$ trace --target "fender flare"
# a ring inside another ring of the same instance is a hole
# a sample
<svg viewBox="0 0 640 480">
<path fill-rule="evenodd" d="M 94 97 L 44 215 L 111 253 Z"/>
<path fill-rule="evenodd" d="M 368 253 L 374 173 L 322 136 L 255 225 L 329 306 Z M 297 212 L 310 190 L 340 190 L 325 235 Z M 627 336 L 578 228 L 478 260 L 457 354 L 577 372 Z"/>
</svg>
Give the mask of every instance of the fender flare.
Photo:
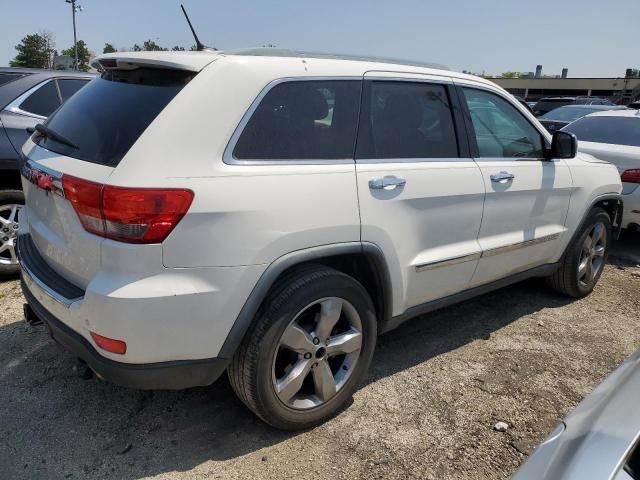
<svg viewBox="0 0 640 480">
<path fill-rule="evenodd" d="M 300 264 L 334 256 L 348 254 L 365 255 L 372 264 L 375 273 L 376 279 L 382 290 L 382 315 L 378 320 L 384 324 L 390 319 L 392 310 L 391 283 L 387 262 L 381 249 L 373 243 L 355 241 L 318 246 L 295 251 L 281 256 L 271 263 L 259 278 L 244 304 L 225 340 L 217 357 L 228 359 L 232 358 L 243 339 L 261 305 L 279 276 L 285 271 Z"/>
<path fill-rule="evenodd" d="M 579 234 L 590 213 L 597 203 L 609 200 L 617 202 L 615 209 L 615 215 L 611 220 L 613 228 L 613 236 L 616 241 L 619 237 L 622 229 L 623 201 L 622 194 L 609 193 L 597 196 L 591 203 L 584 213 L 583 216 L 574 232 L 563 253 L 562 258 L 564 256 Z"/>
</svg>

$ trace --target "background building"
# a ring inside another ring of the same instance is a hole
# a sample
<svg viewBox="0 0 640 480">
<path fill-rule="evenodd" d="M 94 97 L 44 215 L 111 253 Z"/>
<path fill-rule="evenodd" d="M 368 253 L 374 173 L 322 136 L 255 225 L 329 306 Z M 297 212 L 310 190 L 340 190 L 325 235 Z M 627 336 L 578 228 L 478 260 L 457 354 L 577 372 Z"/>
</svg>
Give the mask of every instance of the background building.
<svg viewBox="0 0 640 480">
<path fill-rule="evenodd" d="M 637 70 L 628 69 L 625 77 L 613 78 L 566 78 L 567 73 L 565 68 L 562 76 L 552 77 L 527 74 L 517 78 L 489 78 L 493 81 L 511 93 L 529 100 L 536 100 L 543 97 L 558 96 L 596 96 L 608 99 L 618 104 L 627 104 L 634 100 L 640 98 L 640 75 Z"/>
</svg>

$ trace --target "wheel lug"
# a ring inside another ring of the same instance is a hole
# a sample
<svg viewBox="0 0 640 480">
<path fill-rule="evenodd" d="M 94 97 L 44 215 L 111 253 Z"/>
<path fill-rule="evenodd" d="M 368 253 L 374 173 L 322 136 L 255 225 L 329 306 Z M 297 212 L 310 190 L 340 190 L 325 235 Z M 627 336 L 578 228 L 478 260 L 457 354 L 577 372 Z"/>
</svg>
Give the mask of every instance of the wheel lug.
<svg viewBox="0 0 640 480">
<path fill-rule="evenodd" d="M 318 345 L 320 342 L 319 338 L 315 337 L 313 339 L 313 343 L 314 345 Z"/>
<path fill-rule="evenodd" d="M 3 237 L 3 241 L 6 242 L 10 239 L 7 237 Z"/>
<path fill-rule="evenodd" d="M 2 231 L 6 233 L 7 231 L 8 233 L 9 229 L 5 227 L 5 228 L 2 229 Z"/>
<path fill-rule="evenodd" d="M 310 359 L 312 355 L 312 354 L 308 352 L 304 354 L 304 358 L 306 359 Z"/>
</svg>

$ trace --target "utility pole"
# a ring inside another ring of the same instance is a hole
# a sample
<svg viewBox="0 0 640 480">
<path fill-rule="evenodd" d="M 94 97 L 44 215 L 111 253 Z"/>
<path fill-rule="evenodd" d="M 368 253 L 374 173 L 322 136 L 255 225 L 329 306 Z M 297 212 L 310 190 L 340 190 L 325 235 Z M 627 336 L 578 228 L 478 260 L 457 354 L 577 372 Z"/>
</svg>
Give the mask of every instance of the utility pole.
<svg viewBox="0 0 640 480">
<path fill-rule="evenodd" d="M 79 5 L 76 5 L 76 0 L 64 0 L 71 5 L 72 9 L 73 30 L 74 36 L 74 55 L 75 59 L 74 64 L 74 70 L 78 70 L 78 56 L 77 43 L 76 20 L 76 13 L 82 11 L 83 7 Z"/>
</svg>

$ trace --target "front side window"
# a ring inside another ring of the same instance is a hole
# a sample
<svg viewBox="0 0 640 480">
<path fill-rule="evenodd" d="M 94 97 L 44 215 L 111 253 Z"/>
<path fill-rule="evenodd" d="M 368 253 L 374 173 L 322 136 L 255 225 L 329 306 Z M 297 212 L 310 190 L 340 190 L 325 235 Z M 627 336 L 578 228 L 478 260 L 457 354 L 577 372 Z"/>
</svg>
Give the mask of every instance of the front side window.
<svg viewBox="0 0 640 480">
<path fill-rule="evenodd" d="M 19 107 L 23 111 L 46 117 L 50 116 L 60 105 L 60 101 L 55 83 L 55 81 L 49 81 L 40 87 L 20 104 Z"/>
<path fill-rule="evenodd" d="M 368 101 L 363 106 L 363 112 L 360 123 L 360 131 L 356 156 L 360 159 L 406 159 L 429 158 L 457 158 L 459 155 L 452 113 L 446 87 L 436 84 L 416 83 L 393 81 L 374 81 L 371 85 Z"/>
<path fill-rule="evenodd" d="M 327 160 L 352 159 L 357 127 L 361 80 L 335 80 L 319 81 L 287 81 L 274 86 L 263 98 L 241 133 L 233 151 L 234 158 L 241 160 Z"/>
<path fill-rule="evenodd" d="M 578 139 L 582 141 L 633 146 L 640 147 L 640 117 L 635 116 L 629 117 L 599 116 L 592 116 L 579 119 L 565 127 L 561 130 L 575 134 Z"/>
<path fill-rule="evenodd" d="M 544 158 L 543 140 L 541 134 L 511 103 L 497 95 L 483 90 L 464 88 L 463 91 L 470 114 L 480 157 L 489 158 Z"/>
</svg>

